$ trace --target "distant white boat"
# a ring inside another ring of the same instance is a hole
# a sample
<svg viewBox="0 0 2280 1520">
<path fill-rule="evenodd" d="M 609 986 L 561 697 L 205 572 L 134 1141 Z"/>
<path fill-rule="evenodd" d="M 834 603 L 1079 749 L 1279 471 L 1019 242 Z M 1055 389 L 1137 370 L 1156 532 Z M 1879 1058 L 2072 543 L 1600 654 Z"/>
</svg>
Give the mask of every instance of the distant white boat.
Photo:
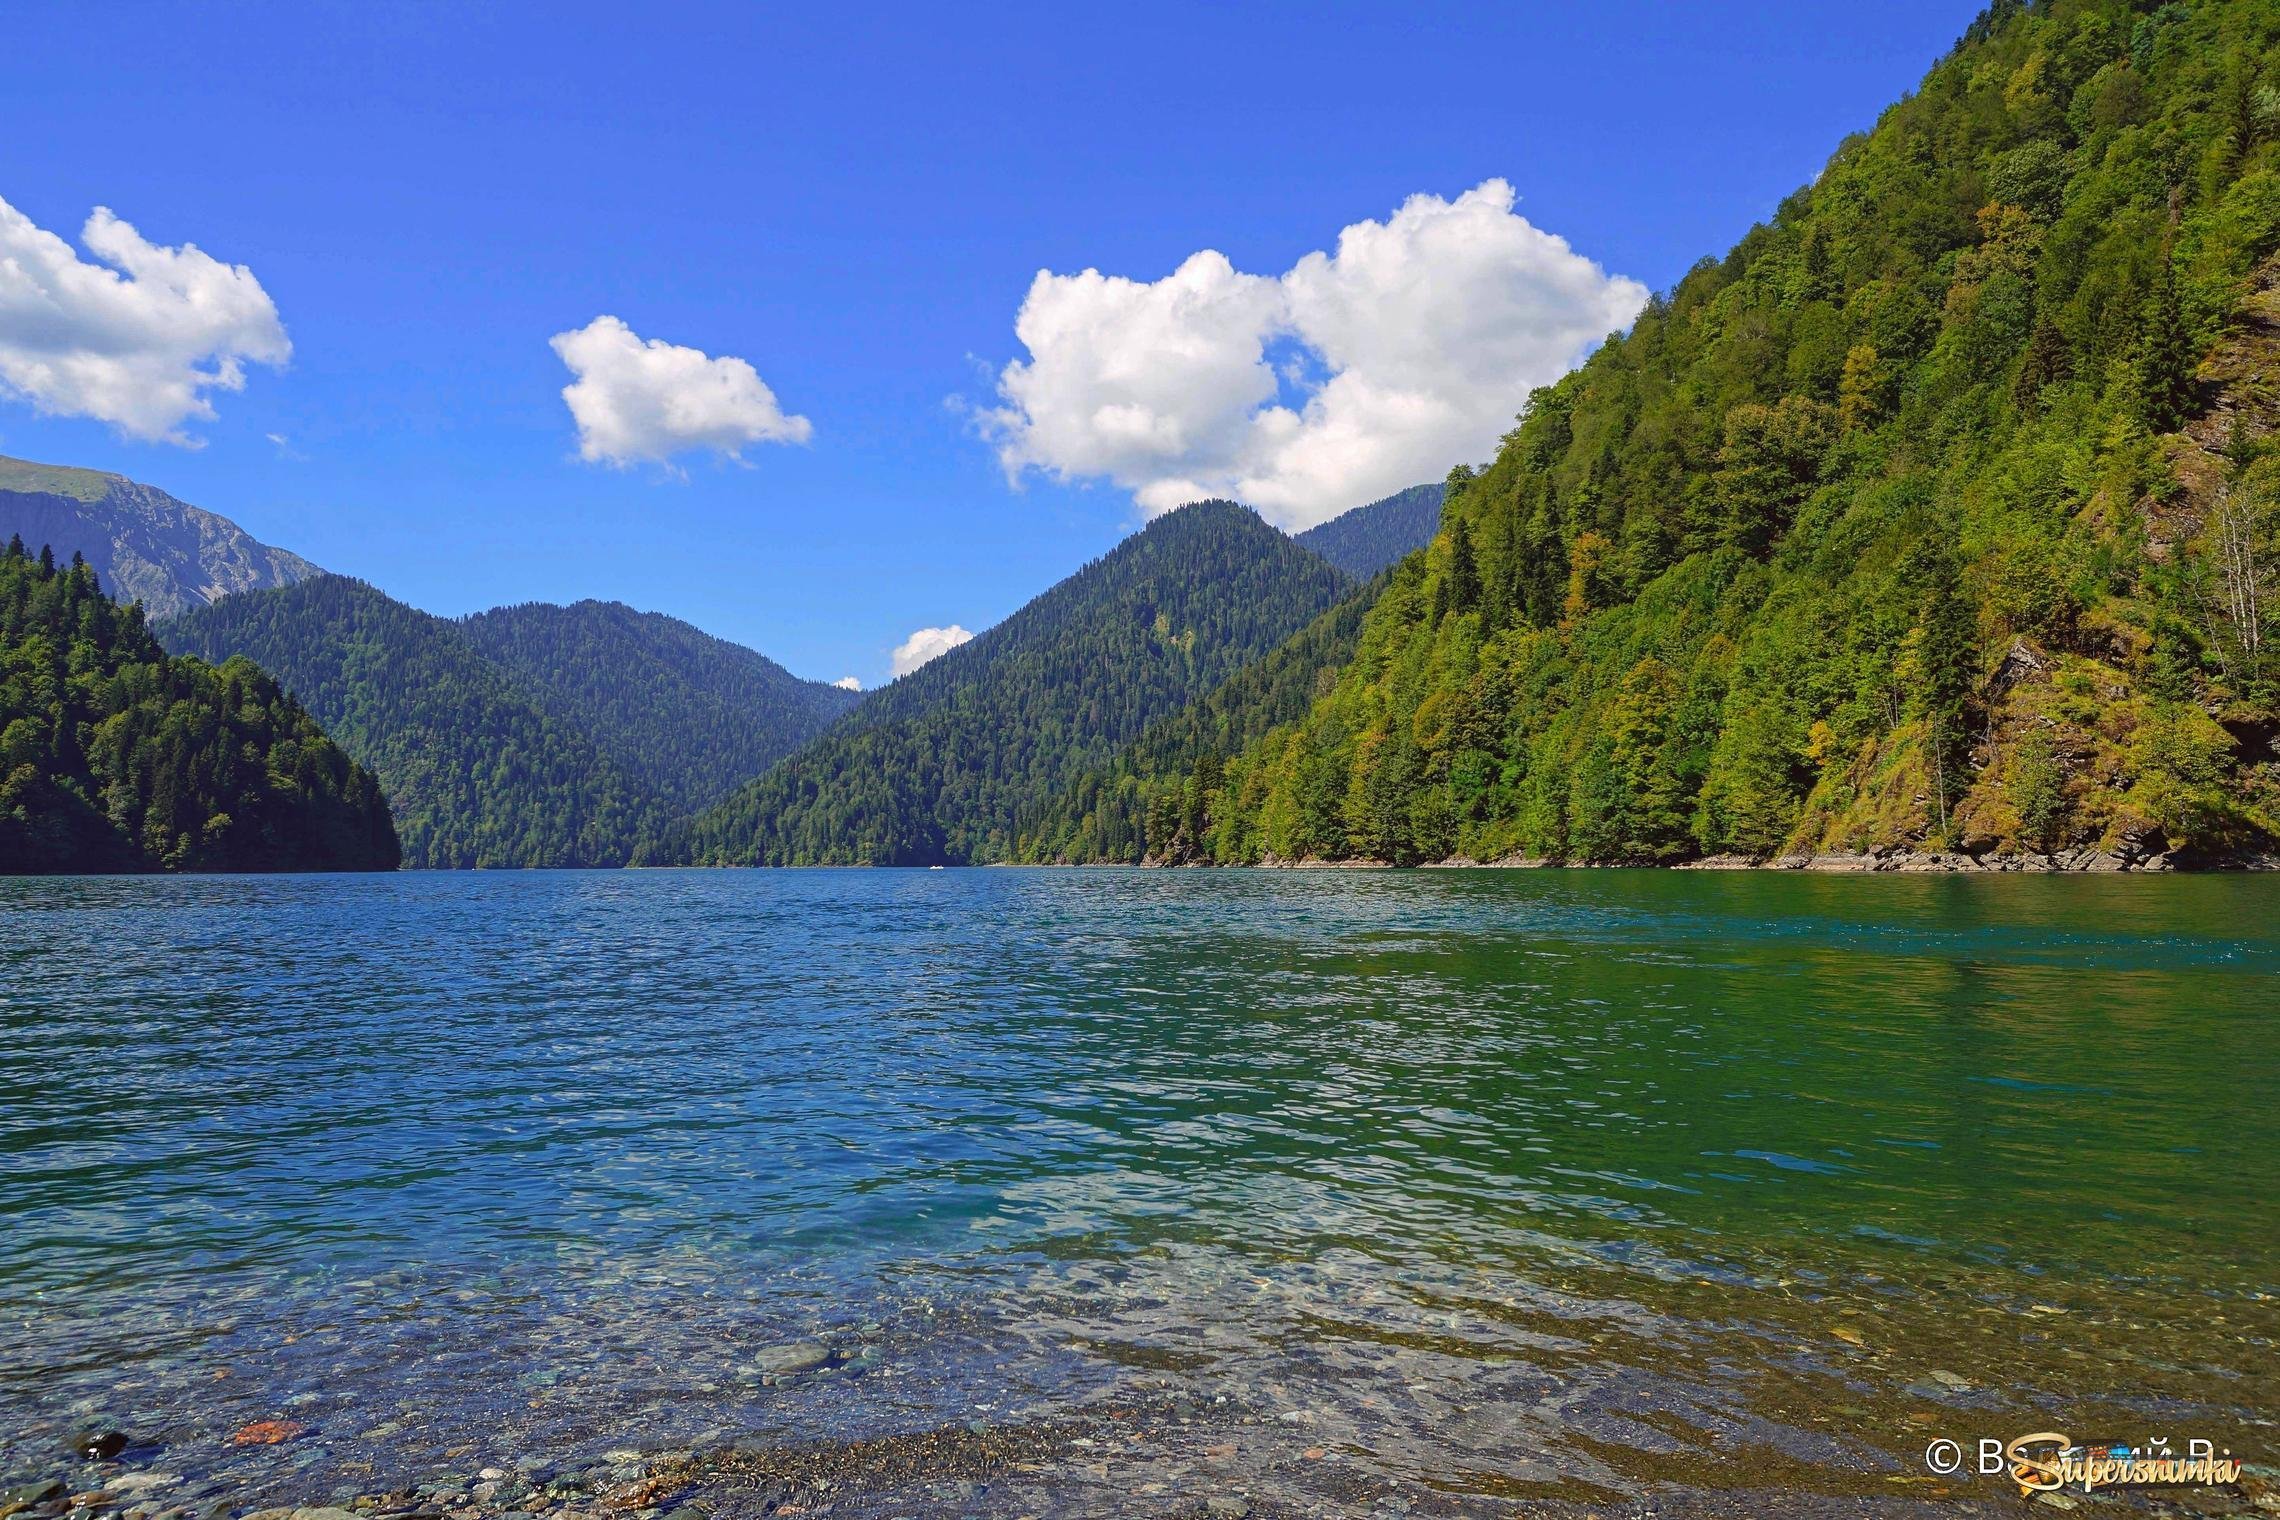
<svg viewBox="0 0 2280 1520">
<path fill-rule="evenodd" d="M 942 865 L 936 864 L 928 866 L 928 869 L 936 871 L 945 869 Z"/>
</svg>

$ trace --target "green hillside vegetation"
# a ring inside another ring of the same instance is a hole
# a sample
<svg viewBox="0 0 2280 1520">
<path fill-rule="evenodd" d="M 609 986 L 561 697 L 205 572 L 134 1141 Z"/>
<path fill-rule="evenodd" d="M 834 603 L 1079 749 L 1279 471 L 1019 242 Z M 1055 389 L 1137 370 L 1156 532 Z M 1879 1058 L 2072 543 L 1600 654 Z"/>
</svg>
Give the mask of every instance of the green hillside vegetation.
<svg viewBox="0 0 2280 1520">
<path fill-rule="evenodd" d="M 1057 795 L 1038 823 L 1022 832 L 1017 853 L 1025 863 L 1187 863 L 1210 859 L 1206 807 L 1223 786 L 1223 761 L 1282 725 L 1300 720 L 1355 655 L 1365 614 L 1397 572 L 1388 570 L 1323 614 L 1263 658 L 1245 667 L 1205 697 L 1152 726 L 1108 765 L 1087 771 Z M 1406 573 L 1418 574 L 1422 565 L 1413 562 Z"/>
<path fill-rule="evenodd" d="M 1060 789 L 1293 634 L 1351 590 L 1349 578 L 1233 502 L 1204 502 L 1168 514 L 982 635 L 876 693 L 831 732 L 700 818 L 652 857 L 718 864 L 932 864 L 1007 861 Z"/>
<path fill-rule="evenodd" d="M 363 582 L 326 574 L 282 589 L 236 595 L 167 623 L 160 631 L 170 647 L 212 660 L 243 655 L 275 673 L 347 751 L 376 773 L 391 799 L 407 865 L 438 868 L 622 865 L 667 816 L 658 799 L 587 737 L 481 654 L 463 627 L 396 602 Z"/>
<path fill-rule="evenodd" d="M 1438 529 L 1445 488 L 1440 482 L 1412 487 L 1376 502 L 1356 508 L 1294 536 L 1298 541 L 1358 580 L 1368 580 L 1430 541 Z"/>
<path fill-rule="evenodd" d="M 348 758 L 274 679 L 243 658 L 220 664 L 167 655 L 147 631 L 140 606 L 115 604 L 82 558 L 59 568 L 49 548 L 32 557 L 16 537 L 0 553 L 0 873 L 394 869 L 399 850 L 388 807 L 374 776 Z"/>
<path fill-rule="evenodd" d="M 1576 372 L 1534 395 L 1490 467 L 1453 472 L 1439 536 L 1369 609 L 1351 662 L 1303 717 L 1213 762 L 1217 781 L 1146 854 L 1223 860 L 1517 858 L 1613 862 L 1917 851 L 2080 864 L 2209 863 L 2271 849 L 2280 808 L 2272 628 L 2280 314 L 2280 4 L 2054 2 L 1993 7 L 1922 84 L 1721 260 L 1705 261 Z M 1124 859 L 1131 845 L 1096 828 L 1096 854 Z"/>
<path fill-rule="evenodd" d="M 809 741 L 862 699 L 859 693 L 799 679 L 765 656 L 660 614 L 639 612 L 620 603 L 587 600 L 566 606 L 537 603 L 499 608 L 460 620 L 459 627 L 476 650 L 510 673 L 556 717 L 575 727 L 676 816 L 706 807 Z"/>
</svg>

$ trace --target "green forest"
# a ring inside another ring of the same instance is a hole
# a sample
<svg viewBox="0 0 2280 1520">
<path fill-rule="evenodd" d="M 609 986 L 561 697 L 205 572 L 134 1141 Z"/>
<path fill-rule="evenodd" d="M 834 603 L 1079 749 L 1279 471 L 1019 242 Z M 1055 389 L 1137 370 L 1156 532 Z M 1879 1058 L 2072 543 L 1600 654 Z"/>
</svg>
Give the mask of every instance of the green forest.
<svg viewBox="0 0 2280 1520">
<path fill-rule="evenodd" d="M 284 588 L 235 595 L 167 622 L 160 631 L 170 648 L 216 660 L 241 655 L 274 672 L 321 720 L 334 739 L 376 773 L 392 801 L 406 864 L 424 868 L 623 865 L 640 840 L 662 825 L 667 813 L 654 795 L 572 724 L 554 713 L 478 650 L 458 625 L 395 601 L 360 580 L 322 574 Z"/>
<path fill-rule="evenodd" d="M 1278 727 L 1301 719 L 1356 653 L 1365 615 L 1393 577 L 1389 571 L 1348 596 L 1262 659 L 1245 667 L 1201 700 L 1152 725 L 1109 763 L 1083 772 L 1019 835 L 1016 857 L 1030 864 L 1072 860 L 1100 863 L 1186 862 L 1208 859 L 1208 814 L 1223 786 L 1222 758 L 1240 751 Z"/>
<path fill-rule="evenodd" d="M 989 631 L 876 693 L 830 733 L 675 834 L 649 858 L 713 864 L 932 864 L 1008 861 L 1060 790 L 1308 624 L 1353 588 L 1350 578 L 1239 505 L 1215 500 L 1165 515 Z"/>
<path fill-rule="evenodd" d="M 1412 487 L 1376 502 L 1352 510 L 1296 535 L 1296 540 L 1358 580 L 1366 580 L 1383 571 L 1432 538 L 1438 526 L 1446 488 L 1440 483 Z"/>
<path fill-rule="evenodd" d="M 398 865 L 399 845 L 379 784 L 323 735 L 315 721 L 264 672 L 242 658 L 215 665 L 163 651 L 146 628 L 140 606 L 116 604 L 81 557 L 62 567 L 46 547 L 33 557 L 18 536 L 0 554 L 0 874 L 181 871 L 388 870 Z"/>
<path fill-rule="evenodd" d="M 1439 536 L 1399 569 L 1362 621 L 1352 658 L 1299 716 L 1217 753 L 1166 748 L 1115 780 L 1114 825 L 1067 798 L 1028 849 L 1044 859 L 1680 862 L 1692 859 L 1957 852 L 1977 858 L 2110 866 L 2217 863 L 2272 850 L 2280 804 L 2272 618 L 2280 325 L 2280 4 L 1996 4 L 1926 79 L 1721 259 L 1706 259 L 1578 370 L 1535 394 L 1487 467 L 1452 471 Z"/>
<path fill-rule="evenodd" d="M 806 743 L 862 699 L 860 693 L 800 679 L 760 653 L 712 636 L 676 618 L 589 599 L 566 606 L 534 602 L 499 608 L 460 619 L 457 626 L 478 651 L 518 679 L 555 716 L 573 725 L 676 815 L 698 811 Z"/>
</svg>

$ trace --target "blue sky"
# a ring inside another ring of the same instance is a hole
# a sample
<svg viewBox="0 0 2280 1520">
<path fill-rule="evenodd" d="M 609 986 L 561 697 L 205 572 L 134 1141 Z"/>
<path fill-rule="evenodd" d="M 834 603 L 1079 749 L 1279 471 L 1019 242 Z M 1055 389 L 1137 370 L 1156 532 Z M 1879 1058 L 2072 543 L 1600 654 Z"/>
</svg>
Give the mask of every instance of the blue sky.
<svg viewBox="0 0 2280 1520">
<path fill-rule="evenodd" d="M 167 7 L 32 2 L 0 19 L 0 202 L 74 246 L 99 205 L 163 248 L 187 243 L 250 271 L 292 344 L 282 367 L 247 359 L 242 390 L 206 390 L 216 416 L 180 424 L 201 447 L 134 438 L 115 421 L 0 398 L 0 453 L 118 470 L 233 518 L 256 534 L 438 613 L 595 595 L 677 614 L 818 678 L 886 679 L 892 647 L 920 627 L 984 628 L 1119 539 L 1186 486 L 1234 482 L 1294 523 L 1387 473 L 1437 478 L 1445 439 L 1511 403 L 1496 386 L 1625 308 L 1627 278 L 1660 290 L 1764 216 L 1952 43 L 1975 5 L 886 7 L 295 4 Z M 584 458 L 553 339 L 609 314 L 642 339 L 745 360 L 807 437 L 617 466 Z M 1372 401 L 1439 356 L 1473 373 L 1440 434 L 1370 437 Z M 1483 342 L 1462 343 L 1472 289 L 1452 273 L 1437 315 L 1354 308 L 1372 292 L 1472 258 Z M 1345 420 L 1305 403 L 1350 354 Z M 1014 328 L 1029 296 L 1057 347 L 1033 353 Z M 1233 359 L 1163 368 L 1198 330 Z M 1380 223 L 1374 265 L 1340 231 Z M 1094 269 L 1138 284 L 1031 281 Z"/>
</svg>

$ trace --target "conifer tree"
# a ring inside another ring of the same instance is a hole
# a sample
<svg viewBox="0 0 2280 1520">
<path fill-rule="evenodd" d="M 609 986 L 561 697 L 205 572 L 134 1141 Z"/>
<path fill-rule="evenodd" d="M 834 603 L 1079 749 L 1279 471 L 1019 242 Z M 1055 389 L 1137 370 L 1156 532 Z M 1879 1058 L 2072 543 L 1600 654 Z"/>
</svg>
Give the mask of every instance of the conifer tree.
<svg viewBox="0 0 2280 1520">
<path fill-rule="evenodd" d="M 2189 413 L 2193 398 L 2194 350 L 2184 321 L 2173 264 L 2165 249 L 2144 306 L 2137 356 L 2133 367 L 2134 403 L 2139 418 L 2151 433 L 2173 431 Z"/>
</svg>

